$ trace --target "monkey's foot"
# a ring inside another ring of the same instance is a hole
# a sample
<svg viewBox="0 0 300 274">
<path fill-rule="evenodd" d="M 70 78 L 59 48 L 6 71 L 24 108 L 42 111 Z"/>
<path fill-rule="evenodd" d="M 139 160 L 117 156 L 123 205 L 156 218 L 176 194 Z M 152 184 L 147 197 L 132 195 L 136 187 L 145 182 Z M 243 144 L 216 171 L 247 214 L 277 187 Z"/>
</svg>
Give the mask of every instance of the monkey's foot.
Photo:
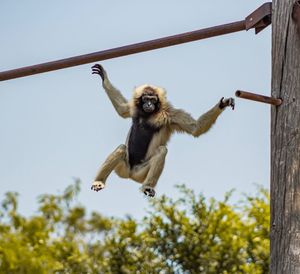
<svg viewBox="0 0 300 274">
<path fill-rule="evenodd" d="M 143 192 L 146 196 L 150 197 L 154 197 L 155 195 L 155 190 L 151 187 L 145 187 L 144 189 L 143 187 Z"/>
<path fill-rule="evenodd" d="M 93 190 L 97 192 L 101 190 L 105 187 L 105 184 L 101 181 L 96 181 L 92 184 L 91 189 L 92 190 Z"/>
</svg>

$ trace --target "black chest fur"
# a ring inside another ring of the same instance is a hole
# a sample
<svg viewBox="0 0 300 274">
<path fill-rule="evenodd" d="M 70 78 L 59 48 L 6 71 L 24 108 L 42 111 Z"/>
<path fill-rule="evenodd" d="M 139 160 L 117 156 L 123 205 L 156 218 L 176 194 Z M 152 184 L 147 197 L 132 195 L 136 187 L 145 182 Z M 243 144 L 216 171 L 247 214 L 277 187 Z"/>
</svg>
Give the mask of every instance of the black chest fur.
<svg viewBox="0 0 300 274">
<path fill-rule="evenodd" d="M 143 118 L 133 118 L 128 143 L 129 163 L 131 168 L 141 163 L 145 158 L 150 143 L 155 133 L 156 133 L 161 129 L 156 127 L 155 127 L 147 122 L 147 119 Z"/>
</svg>

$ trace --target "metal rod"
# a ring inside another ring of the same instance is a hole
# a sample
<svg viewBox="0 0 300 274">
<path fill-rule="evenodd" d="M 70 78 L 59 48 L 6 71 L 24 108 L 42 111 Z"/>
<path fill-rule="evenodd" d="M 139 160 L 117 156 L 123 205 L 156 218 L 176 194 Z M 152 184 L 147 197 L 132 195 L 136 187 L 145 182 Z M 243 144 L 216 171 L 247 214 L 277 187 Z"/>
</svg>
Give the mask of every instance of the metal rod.
<svg viewBox="0 0 300 274">
<path fill-rule="evenodd" d="M 180 34 L 148 41 L 115 48 L 78 56 L 68 58 L 36 65 L 0 72 L 0 81 L 2 81 L 41 73 L 85 64 L 123 56 L 152 50 L 190 42 L 240 31 L 255 28 L 257 33 L 266 27 L 271 23 L 271 2 L 267 2 L 262 5 L 253 12 L 244 20 L 231 23 Z"/>
<path fill-rule="evenodd" d="M 123 56 L 137 53 L 171 46 L 217 36 L 245 30 L 245 20 L 203 29 L 171 36 L 125 46 L 92 53 L 68 58 L 50 62 L 20 68 L 6 71 L 0 72 L 0 81 L 2 81 L 41 73 L 85 64 Z"/>
<path fill-rule="evenodd" d="M 248 92 L 239 90 L 237 90 L 235 94 L 237 97 L 250 100 L 256 101 L 264 103 L 273 105 L 278 106 L 282 104 L 282 99 L 270 97 L 253 93 Z"/>
</svg>

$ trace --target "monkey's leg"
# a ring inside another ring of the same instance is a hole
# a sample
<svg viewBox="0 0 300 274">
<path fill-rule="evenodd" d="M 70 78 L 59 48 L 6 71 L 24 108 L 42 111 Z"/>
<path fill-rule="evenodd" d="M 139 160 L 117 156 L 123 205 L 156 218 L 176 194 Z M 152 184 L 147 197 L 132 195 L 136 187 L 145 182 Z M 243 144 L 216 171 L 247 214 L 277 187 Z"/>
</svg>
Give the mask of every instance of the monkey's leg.
<svg viewBox="0 0 300 274">
<path fill-rule="evenodd" d="M 141 189 L 144 193 L 144 194 L 148 196 L 153 197 L 155 196 L 155 191 L 154 189 L 163 170 L 165 161 L 165 158 L 167 154 L 167 148 L 164 146 L 160 146 L 157 150 L 157 152 L 150 158 L 148 162 L 144 163 L 139 169 L 139 166 L 136 167 L 138 170 L 135 171 L 135 175 L 131 177 L 133 177 L 133 179 L 138 179 L 139 176 L 145 174 L 145 178 Z"/>
<path fill-rule="evenodd" d="M 95 191 L 99 191 L 105 187 L 105 183 L 107 178 L 117 165 L 126 158 L 126 146 L 124 145 L 120 145 L 117 149 L 110 154 L 100 168 L 97 174 L 94 182 L 92 185 L 91 189 Z"/>
</svg>

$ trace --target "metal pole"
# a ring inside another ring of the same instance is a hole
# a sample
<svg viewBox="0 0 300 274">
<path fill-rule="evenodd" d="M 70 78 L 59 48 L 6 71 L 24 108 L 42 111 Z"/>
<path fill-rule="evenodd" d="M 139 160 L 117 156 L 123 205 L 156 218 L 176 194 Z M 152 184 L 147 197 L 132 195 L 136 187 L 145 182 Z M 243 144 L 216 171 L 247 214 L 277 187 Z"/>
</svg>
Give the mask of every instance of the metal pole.
<svg viewBox="0 0 300 274">
<path fill-rule="evenodd" d="M 239 90 L 237 90 L 235 94 L 237 97 L 241 98 L 255 101 L 273 105 L 278 106 L 282 104 L 282 99 L 279 99 L 266 96 L 252 93 Z"/>
<path fill-rule="evenodd" d="M 20 68 L 6 71 L 0 72 L 0 81 L 2 81 L 46 72 L 90 63 L 137 53 L 171 46 L 194 41 L 222 35 L 236 32 L 252 28 L 258 29 L 258 28 L 262 29 L 270 24 L 271 3 L 265 3 L 244 20 L 231 23 L 203 29 L 171 36 L 148 41 L 115 48 L 78 56 L 68 58 L 50 62 Z"/>
<path fill-rule="evenodd" d="M 211 37 L 235 32 L 245 30 L 245 20 L 228 24 L 180 34 L 148 41 L 115 48 L 83 55 L 68 58 L 50 62 L 20 68 L 2 72 L 0 72 L 0 81 L 2 81 L 31 75 L 66 68 L 85 64 L 114 58 L 137 53 L 171 46 L 194 41 Z"/>
</svg>

